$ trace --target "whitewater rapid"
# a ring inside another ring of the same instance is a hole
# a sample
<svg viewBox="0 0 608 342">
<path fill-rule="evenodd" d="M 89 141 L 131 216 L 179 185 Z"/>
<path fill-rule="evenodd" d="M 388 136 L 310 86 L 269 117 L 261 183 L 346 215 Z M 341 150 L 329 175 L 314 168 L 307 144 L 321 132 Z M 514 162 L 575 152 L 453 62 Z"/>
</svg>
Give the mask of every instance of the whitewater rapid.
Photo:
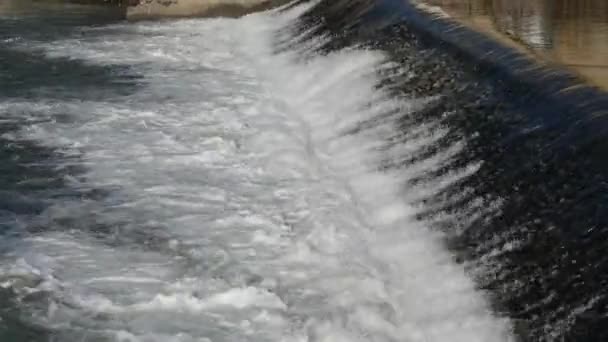
<svg viewBox="0 0 608 342">
<path fill-rule="evenodd" d="M 67 57 L 93 66 L 124 66 L 141 77 L 136 92 L 104 98 L 29 99 L 0 101 L 0 109 L 15 117 L 27 115 L 27 124 L 2 138 L 14 141 L 29 140 L 61 152 L 56 168 L 77 167 L 79 171 L 64 178 L 72 190 L 99 194 L 72 200 L 56 199 L 39 215 L 19 224 L 44 228 L 11 238 L 0 266 L 0 287 L 11 288 L 29 301 L 24 310 L 33 321 L 52 332 L 53 341 L 187 342 L 192 341 L 417 341 L 484 342 L 513 340 L 509 321 L 494 314 L 485 295 L 446 249 L 441 234 L 414 219 L 420 209 L 412 203 L 477 170 L 474 164 L 431 184 L 408 185 L 408 181 L 443 164 L 463 147 L 461 142 L 430 159 L 405 167 L 382 167 L 395 164 L 441 138 L 445 132 L 439 125 L 426 124 L 409 133 L 397 130 L 397 118 L 423 107 L 430 99 L 397 99 L 377 88 L 379 71 L 389 67 L 382 52 L 354 48 L 318 57 L 306 46 L 277 53 L 277 42 L 286 40 L 287 33 L 277 34 L 305 9 L 300 7 L 283 12 L 267 12 L 236 19 L 203 19 L 111 25 L 84 29 L 82 36 L 49 42 L 22 41 L 14 48 L 42 52 L 50 58 Z"/>
</svg>

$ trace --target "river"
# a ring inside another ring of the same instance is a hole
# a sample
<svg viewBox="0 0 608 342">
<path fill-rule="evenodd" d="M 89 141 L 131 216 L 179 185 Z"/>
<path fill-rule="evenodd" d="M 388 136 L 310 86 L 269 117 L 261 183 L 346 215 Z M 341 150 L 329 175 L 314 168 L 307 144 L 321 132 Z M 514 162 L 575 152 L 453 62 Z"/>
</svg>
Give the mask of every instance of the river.
<svg viewBox="0 0 608 342">
<path fill-rule="evenodd" d="M 480 73 L 410 31 L 407 25 L 377 10 L 366 16 L 373 3 L 394 6 L 395 1 L 312 2 L 238 18 L 126 22 L 119 10 L 103 7 L 39 3 L 0 5 L 0 342 L 192 342 L 251 341 L 316 342 L 411 342 L 601 341 L 606 335 L 606 221 L 608 126 L 602 116 L 568 113 L 542 103 L 542 99 Z"/>
<path fill-rule="evenodd" d="M 409 144 L 381 153 L 378 136 L 395 133 L 389 122 L 359 134 L 344 134 L 362 122 L 396 109 L 412 110 L 427 100 L 395 100 L 373 88 L 385 59 L 380 52 L 357 50 L 297 62 L 304 50 L 273 54 L 276 33 L 303 9 L 253 15 L 245 18 L 126 23 L 79 8 L 68 12 L 30 11 L 2 14 L 2 133 L 3 196 L 0 283 L 3 305 L 0 315 L 0 339 L 4 341 L 374 341 L 510 341 L 508 320 L 495 316 L 461 265 L 453 263 L 438 234 L 409 217 L 414 211 L 397 185 L 405 178 L 377 168 L 384 155 L 419 148 L 440 137 L 442 133 L 422 130 Z"/>
</svg>

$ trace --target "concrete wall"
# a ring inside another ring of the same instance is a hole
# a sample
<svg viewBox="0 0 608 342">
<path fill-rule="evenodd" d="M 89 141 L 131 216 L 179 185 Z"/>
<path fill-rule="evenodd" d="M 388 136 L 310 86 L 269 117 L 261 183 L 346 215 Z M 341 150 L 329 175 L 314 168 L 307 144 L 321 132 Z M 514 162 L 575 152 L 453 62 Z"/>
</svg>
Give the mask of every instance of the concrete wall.
<svg viewBox="0 0 608 342">
<path fill-rule="evenodd" d="M 166 17 L 200 17 L 221 16 L 236 17 L 260 10 L 264 10 L 289 2 L 289 0 L 129 0 L 129 6 L 127 10 L 127 18 L 131 20 L 152 19 Z"/>
</svg>

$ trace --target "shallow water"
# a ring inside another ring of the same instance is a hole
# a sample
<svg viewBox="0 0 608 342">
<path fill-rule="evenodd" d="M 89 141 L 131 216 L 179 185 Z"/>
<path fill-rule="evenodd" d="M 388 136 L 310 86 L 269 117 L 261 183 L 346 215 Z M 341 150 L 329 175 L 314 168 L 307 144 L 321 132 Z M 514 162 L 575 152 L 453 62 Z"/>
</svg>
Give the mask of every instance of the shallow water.
<svg viewBox="0 0 608 342">
<path fill-rule="evenodd" d="M 449 14 L 485 31 L 497 32 L 526 47 L 551 61 L 570 67 L 596 85 L 608 90 L 608 2 L 601 0 L 458 0 L 422 0 L 427 4 L 439 6 Z"/>
<path fill-rule="evenodd" d="M 462 341 L 513 341 L 510 322 L 492 313 L 486 294 L 477 289 L 462 264 L 456 264 L 444 245 L 442 234 L 413 219 L 421 209 L 411 204 L 474 172 L 479 165 L 470 164 L 432 183 L 407 186 L 408 181 L 444 164 L 464 147 L 462 141 L 431 158 L 398 170 L 381 166 L 405 159 L 441 139 L 447 132 L 431 121 L 407 133 L 397 129 L 397 120 L 424 107 L 432 98 L 398 99 L 378 88 L 379 72 L 390 68 L 382 51 L 349 49 L 322 56 L 311 52 L 315 44 L 275 54 L 277 42 L 290 39 L 277 33 L 304 10 L 299 7 L 287 11 L 256 14 L 240 19 L 216 19 L 161 22 L 91 24 L 72 18 L 46 24 L 57 30 L 36 30 L 40 17 L 14 15 L 5 22 L 1 51 L 4 82 L 0 104 L 4 153 L 14 179 L 6 184 L 6 209 L 0 212 L 4 231 L 0 251 L 0 293 L 7 309 L 0 311 L 0 337 L 14 341 Z"/>
</svg>

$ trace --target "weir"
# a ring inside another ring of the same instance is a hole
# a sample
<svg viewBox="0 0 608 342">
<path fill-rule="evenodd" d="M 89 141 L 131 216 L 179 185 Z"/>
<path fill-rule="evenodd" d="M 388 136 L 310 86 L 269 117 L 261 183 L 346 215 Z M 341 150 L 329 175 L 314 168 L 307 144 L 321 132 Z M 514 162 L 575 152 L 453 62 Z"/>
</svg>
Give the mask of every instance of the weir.
<svg viewBox="0 0 608 342">
<path fill-rule="evenodd" d="M 321 49 L 324 53 L 361 45 L 386 51 L 404 74 L 386 78 L 386 86 L 394 90 L 398 97 L 438 96 L 435 102 L 404 123 L 404 131 L 423 122 L 437 120 L 451 131 L 446 139 L 403 163 L 431 157 L 464 137 L 467 147 L 439 169 L 431 171 L 415 181 L 428 182 L 474 161 L 482 163 L 478 171 L 421 202 L 430 207 L 419 218 L 430 221 L 448 235 L 448 244 L 477 274 L 479 286 L 491 292 L 497 311 L 509 313 L 522 339 L 527 341 L 554 340 L 581 341 L 606 339 L 602 313 L 607 311 L 604 285 L 608 267 L 600 252 L 606 238 L 606 164 L 602 156 L 606 151 L 608 97 L 605 92 L 587 84 L 569 71 L 548 65 L 539 60 L 409 1 L 323 1 L 307 14 L 299 25 L 311 37 L 326 35 L 331 37 Z"/>
<path fill-rule="evenodd" d="M 226 341 L 451 341 L 606 341 L 608 259 L 603 251 L 608 237 L 607 95 L 572 72 L 497 41 L 411 0 L 300 1 L 247 16 L 242 11 L 196 12 L 195 17 L 219 14 L 221 18 L 130 22 L 91 14 L 90 7 L 62 17 L 48 11 L 0 16 L 0 98 L 0 157 L 4 172 L 0 218 L 0 340 L 157 342 Z M 156 2 L 147 0 L 129 9 L 135 13 Z"/>
<path fill-rule="evenodd" d="M 605 177 L 606 165 L 600 156 L 605 153 L 607 100 L 605 92 L 586 85 L 567 71 L 542 66 L 539 62 L 448 19 L 442 19 L 407 2 L 383 1 L 322 3 L 307 17 L 311 26 L 323 22 L 318 34 L 329 33 L 334 36 L 324 49 L 334 50 L 357 44 L 366 44 L 387 51 L 400 66 L 412 72 L 413 76 L 394 79 L 390 83 L 404 96 L 441 95 L 437 105 L 422 111 L 418 120 L 424 121 L 450 113 L 450 117 L 441 119 L 452 131 L 453 139 L 464 136 L 468 139 L 466 151 L 453 159 L 453 164 L 428 175 L 429 179 L 473 160 L 484 161 L 476 174 L 425 203 L 435 203 L 427 215 L 452 236 L 451 245 L 467 260 L 493 266 L 490 273 L 482 272 L 480 285 L 494 292 L 499 310 L 507 310 L 516 321 L 525 325 L 523 340 L 600 340 L 605 338 L 599 313 L 606 311 L 605 293 L 602 288 L 606 273 L 605 259 L 599 256 L 605 237 L 606 214 L 602 204 L 606 198 Z M 497 202 L 501 202 L 497 209 L 481 214 L 479 209 Z M 462 197 L 462 189 L 473 189 L 471 194 Z M 436 204 L 444 201 L 445 207 Z"/>
</svg>

